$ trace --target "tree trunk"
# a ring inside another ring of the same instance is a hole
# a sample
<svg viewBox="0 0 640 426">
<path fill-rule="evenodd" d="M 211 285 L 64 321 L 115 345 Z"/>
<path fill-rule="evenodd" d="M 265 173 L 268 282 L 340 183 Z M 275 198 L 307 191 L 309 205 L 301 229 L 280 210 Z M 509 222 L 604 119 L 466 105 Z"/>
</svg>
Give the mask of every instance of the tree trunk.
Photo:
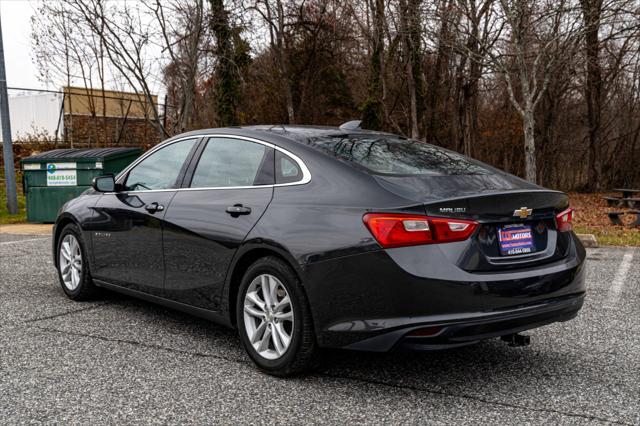
<svg viewBox="0 0 640 426">
<path fill-rule="evenodd" d="M 533 108 L 524 109 L 523 119 L 525 146 L 525 172 L 526 180 L 533 183 L 537 183 L 536 153 L 535 144 L 535 137 L 534 133 L 535 125 L 535 118 Z"/>
<path fill-rule="evenodd" d="M 462 135 L 464 143 L 463 149 L 463 153 L 468 156 L 473 156 L 473 148 L 475 144 L 477 128 L 477 97 L 475 93 L 475 89 L 467 86 L 465 89 L 464 94 L 465 102 L 464 100 L 465 124 Z"/>
<path fill-rule="evenodd" d="M 277 51 L 276 53 L 281 75 L 281 80 L 283 83 L 283 90 L 285 94 L 285 98 L 288 122 L 290 124 L 295 124 L 295 113 L 293 103 L 293 97 L 289 72 L 285 56 L 284 23 L 284 8 L 281 0 L 276 0 L 277 14 L 277 26 L 278 30 L 276 39 L 277 43 Z"/>
<path fill-rule="evenodd" d="M 409 69 L 407 73 L 410 103 L 411 138 L 415 139 L 419 139 L 420 135 L 419 134 L 418 122 L 417 105 L 416 87 L 415 82 L 413 77 L 412 68 L 409 61 L 408 67 Z"/>
<path fill-rule="evenodd" d="M 362 124 L 362 128 L 372 130 L 382 130 L 384 122 L 383 97 L 384 99 L 382 75 L 384 50 L 384 34 L 383 30 L 384 22 L 384 0 L 375 0 L 371 3 L 373 18 L 373 42 L 370 66 L 370 72 L 368 93 L 368 97 L 363 106 Z"/>
<path fill-rule="evenodd" d="M 480 42 L 480 24 L 482 17 L 487 11 L 486 4 L 483 4 L 480 10 L 477 9 L 476 0 L 469 1 L 469 18 L 471 26 L 471 33 L 468 37 L 466 47 L 472 58 L 469 62 L 469 67 L 468 76 L 463 89 L 464 127 L 462 132 L 463 142 L 463 151 L 465 155 L 472 156 L 476 143 L 478 123 L 478 91 L 479 81 L 482 76 L 482 66 L 480 62 L 474 59 L 481 56 Z"/>
<path fill-rule="evenodd" d="M 588 185 L 589 189 L 594 190 L 601 189 L 602 166 L 601 149 L 601 120 L 602 98 L 602 71 L 599 59 L 599 51 L 600 45 L 599 40 L 600 20 L 602 9 L 602 0 L 581 0 L 582 13 L 585 24 L 585 46 L 587 65 L 585 88 L 585 96 L 587 107 L 589 150 L 588 168 L 591 174 Z"/>
<path fill-rule="evenodd" d="M 404 46 L 406 66 L 406 75 L 409 98 L 410 115 L 409 119 L 410 135 L 412 139 L 420 139 L 420 122 L 422 99 L 422 68 L 421 63 L 422 59 L 420 49 L 420 37 L 421 33 L 420 22 L 420 6 L 421 0 L 400 0 L 400 26 Z"/>
<path fill-rule="evenodd" d="M 436 121 L 438 101 L 442 92 L 441 86 L 441 82 L 447 78 L 447 68 L 449 60 L 450 49 L 447 45 L 450 41 L 450 23 L 449 19 L 442 19 L 438 33 L 438 48 L 435 63 L 430 74 L 427 91 L 428 100 L 427 111 L 428 116 L 426 122 L 426 138 L 431 141 L 437 141 L 438 137 L 437 133 L 438 125 Z M 446 16 L 451 9 L 451 5 L 454 0 L 449 0 L 441 3 L 441 10 L 439 13 Z M 456 16 L 451 19 L 457 19 Z M 457 22 L 452 23 L 455 26 Z"/>
</svg>

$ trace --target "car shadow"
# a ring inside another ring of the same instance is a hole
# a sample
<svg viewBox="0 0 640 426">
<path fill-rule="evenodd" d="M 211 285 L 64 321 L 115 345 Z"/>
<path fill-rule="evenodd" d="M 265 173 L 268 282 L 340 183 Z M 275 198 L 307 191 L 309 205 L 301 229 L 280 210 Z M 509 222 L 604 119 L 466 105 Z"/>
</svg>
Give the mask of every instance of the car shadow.
<svg viewBox="0 0 640 426">
<path fill-rule="evenodd" d="M 532 391 L 546 381 L 553 382 L 566 375 L 579 374 L 580 364 L 570 352 L 557 350 L 546 342 L 539 347 L 534 334 L 531 347 L 511 347 L 497 339 L 483 341 L 473 345 L 454 349 L 426 352 L 394 351 L 386 353 L 374 353 L 335 349 L 320 350 L 318 366 L 310 376 L 316 375 L 379 382 L 390 385 L 412 387 L 434 391 L 454 391 L 462 393 L 479 391 L 489 383 L 493 386 L 505 390 L 518 388 L 517 392 L 525 392 L 530 387 Z M 195 347 L 205 339 L 207 344 L 215 345 L 215 353 L 229 355 L 250 364 L 242 349 L 235 330 L 171 309 L 115 293 L 107 293 L 104 298 L 110 304 L 135 310 L 135 314 L 144 316 L 167 334 L 184 333 L 186 342 L 191 341 Z"/>
<path fill-rule="evenodd" d="M 563 377 L 585 375 L 583 367 L 573 354 L 554 350 L 545 345 L 544 349 L 536 346 L 535 340 L 529 347 L 511 347 L 497 339 L 492 339 L 469 346 L 447 350 L 415 352 L 393 351 L 386 353 L 372 353 L 341 350 L 324 350 L 318 374 L 332 377 L 352 379 L 437 393 L 451 393 L 459 395 L 490 395 L 501 394 L 507 396 L 527 394 L 531 395 L 540 394 L 543 388 L 560 390 L 564 386 Z"/>
</svg>

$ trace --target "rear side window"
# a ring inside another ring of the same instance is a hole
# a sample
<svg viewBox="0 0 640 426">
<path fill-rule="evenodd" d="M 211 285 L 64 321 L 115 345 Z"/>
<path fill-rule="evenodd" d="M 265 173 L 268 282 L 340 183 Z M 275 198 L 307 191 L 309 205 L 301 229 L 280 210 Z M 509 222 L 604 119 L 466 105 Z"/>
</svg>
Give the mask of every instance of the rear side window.
<svg viewBox="0 0 640 426">
<path fill-rule="evenodd" d="M 276 184 L 293 183 L 302 180 L 303 176 L 302 171 L 296 161 L 279 151 L 276 151 Z"/>
<path fill-rule="evenodd" d="M 341 160 L 357 165 L 377 174 L 406 175 L 458 175 L 489 174 L 489 170 L 473 160 L 451 151 L 418 141 L 405 139 L 388 135 L 345 135 L 341 136 L 322 137 L 310 139 L 309 144 L 314 147 Z"/>
<path fill-rule="evenodd" d="M 252 186 L 260 183 L 257 179 L 262 168 L 267 152 L 271 149 L 264 145 L 245 140 L 226 138 L 213 138 L 208 141 L 195 170 L 191 183 L 191 188 Z"/>
</svg>

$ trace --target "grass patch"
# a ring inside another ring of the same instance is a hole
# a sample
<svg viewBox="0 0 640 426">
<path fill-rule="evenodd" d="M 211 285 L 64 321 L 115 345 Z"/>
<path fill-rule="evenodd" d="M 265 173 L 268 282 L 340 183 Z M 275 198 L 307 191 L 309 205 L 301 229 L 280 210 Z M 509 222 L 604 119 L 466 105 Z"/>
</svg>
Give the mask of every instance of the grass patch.
<svg viewBox="0 0 640 426">
<path fill-rule="evenodd" d="M 595 193 L 591 194 L 569 193 L 570 203 L 576 210 L 576 216 L 574 220 L 574 229 L 576 233 L 591 234 L 595 235 L 600 245 L 633 246 L 640 246 L 640 228 L 630 226 L 636 217 L 635 214 L 624 214 L 621 219 L 625 225 L 621 226 L 613 225 L 606 214 L 611 211 L 627 211 L 632 209 L 616 207 L 609 207 L 603 197 L 606 196 L 620 196 L 620 194 L 610 193 Z"/>
<path fill-rule="evenodd" d="M 6 184 L 3 176 L 0 176 L 0 224 L 22 223 L 26 222 L 26 201 L 20 184 L 17 185 L 18 203 L 19 213 L 15 215 L 10 215 L 7 209 Z M 16 180 L 20 181 L 20 176 L 16 176 Z"/>
<path fill-rule="evenodd" d="M 632 246 L 640 246 L 640 229 L 633 229 L 616 226 L 610 226 L 606 227 L 594 226 L 576 225 L 574 228 L 575 232 L 581 234 L 594 234 L 596 237 L 599 245 Z"/>
</svg>

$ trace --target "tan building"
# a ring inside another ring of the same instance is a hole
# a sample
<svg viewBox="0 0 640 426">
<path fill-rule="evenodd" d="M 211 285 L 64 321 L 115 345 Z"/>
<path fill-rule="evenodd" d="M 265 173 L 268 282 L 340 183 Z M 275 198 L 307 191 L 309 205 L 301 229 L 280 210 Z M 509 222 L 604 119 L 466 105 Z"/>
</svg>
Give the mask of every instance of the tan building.
<svg viewBox="0 0 640 426">
<path fill-rule="evenodd" d="M 158 101 L 157 96 L 153 95 L 150 103 L 142 94 L 135 93 L 82 88 L 84 87 L 63 87 L 64 140 L 71 142 L 76 146 L 145 146 L 152 145 L 158 142 L 160 138 L 154 122 L 153 106 L 158 107 Z"/>
<path fill-rule="evenodd" d="M 64 99 L 64 108 L 65 114 L 82 115 L 92 115 L 103 116 L 106 109 L 106 117 L 116 117 L 121 118 L 127 116 L 132 119 L 152 117 L 152 105 L 158 105 L 158 100 L 156 95 L 152 96 L 152 104 L 141 94 L 106 90 L 104 92 L 98 89 L 88 89 L 77 87 L 63 87 Z"/>
</svg>

